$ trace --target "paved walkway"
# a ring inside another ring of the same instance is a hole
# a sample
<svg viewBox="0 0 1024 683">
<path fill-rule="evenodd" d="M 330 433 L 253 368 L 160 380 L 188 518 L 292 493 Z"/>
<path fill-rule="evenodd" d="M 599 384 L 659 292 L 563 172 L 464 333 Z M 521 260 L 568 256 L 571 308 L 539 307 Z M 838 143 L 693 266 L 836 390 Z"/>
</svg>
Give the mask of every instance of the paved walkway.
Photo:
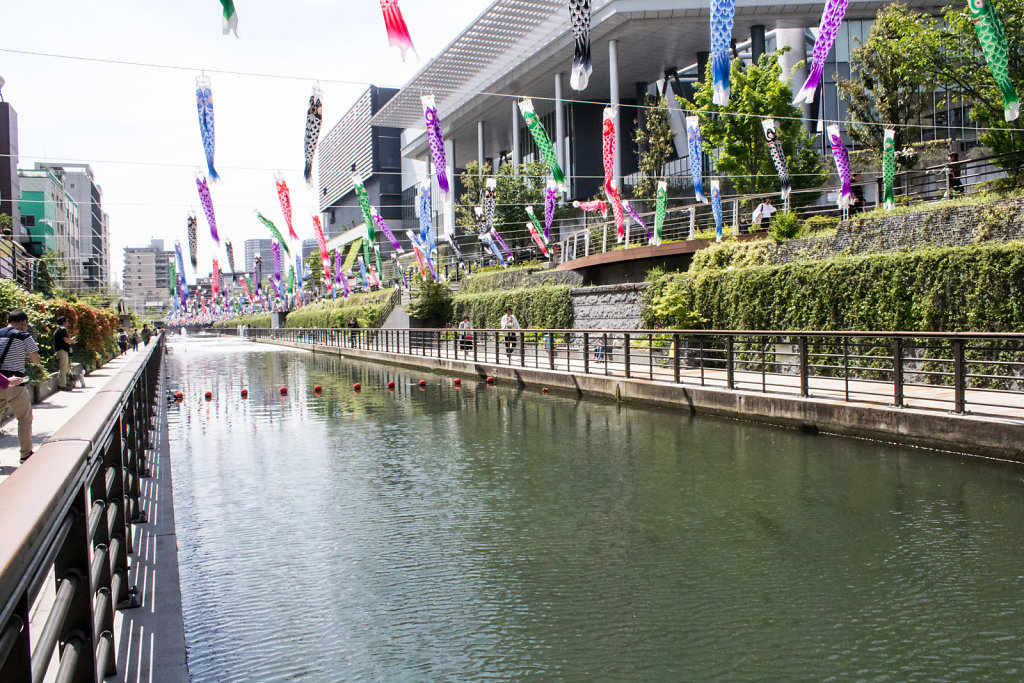
<svg viewBox="0 0 1024 683">
<path fill-rule="evenodd" d="M 139 352 L 129 351 L 126 355 L 117 357 L 84 378 L 86 388 L 81 388 L 81 384 L 76 385 L 72 392 L 58 392 L 41 403 L 33 406 L 33 443 L 40 446 L 55 433 L 112 379 L 130 360 L 134 359 Z M 17 439 L 17 426 L 13 419 L 0 420 L 0 482 L 6 479 L 16 469 L 20 462 L 20 451 Z"/>
</svg>

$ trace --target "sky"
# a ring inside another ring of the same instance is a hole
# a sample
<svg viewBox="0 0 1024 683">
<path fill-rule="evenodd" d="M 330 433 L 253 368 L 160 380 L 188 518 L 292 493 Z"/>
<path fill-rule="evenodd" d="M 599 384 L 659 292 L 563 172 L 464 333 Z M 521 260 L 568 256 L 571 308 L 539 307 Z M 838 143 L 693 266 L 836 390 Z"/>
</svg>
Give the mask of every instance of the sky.
<svg viewBox="0 0 1024 683">
<path fill-rule="evenodd" d="M 200 215 L 199 271 L 207 276 L 214 257 L 226 258 L 211 240 L 195 185 L 196 173 L 206 169 L 196 110 L 195 79 L 204 69 L 211 79 L 216 123 L 216 167 L 223 180 L 211 189 L 221 241 L 234 241 L 236 267 L 244 267 L 244 240 L 269 235 L 253 215 L 258 208 L 287 234 L 276 193 L 274 175 L 282 173 L 290 187 L 296 231 L 304 238 L 312 237 L 310 214 L 317 210 L 315 192 L 307 189 L 303 178 L 305 118 L 311 91 L 317 81 L 324 92 L 324 136 L 370 84 L 400 88 L 490 4 L 490 0 L 402 0 L 400 4 L 421 61 L 404 63 L 390 50 L 378 0 L 236 0 L 240 38 L 222 35 L 219 0 L 179 0 L 156 2 L 133 0 L 18 2 L 7 0 L 0 23 L 0 76 L 6 80 L 1 94 L 19 113 L 19 168 L 31 168 L 36 161 L 89 163 L 103 192 L 103 209 L 110 215 L 112 279 L 120 285 L 124 247 L 148 246 L 152 239 L 163 239 L 168 250 L 179 239 L 187 251 L 186 222 L 190 210 Z M 167 69 L 18 54 L 31 52 L 183 68 Z M 215 71 L 233 71 L 266 76 L 232 75 Z"/>
</svg>

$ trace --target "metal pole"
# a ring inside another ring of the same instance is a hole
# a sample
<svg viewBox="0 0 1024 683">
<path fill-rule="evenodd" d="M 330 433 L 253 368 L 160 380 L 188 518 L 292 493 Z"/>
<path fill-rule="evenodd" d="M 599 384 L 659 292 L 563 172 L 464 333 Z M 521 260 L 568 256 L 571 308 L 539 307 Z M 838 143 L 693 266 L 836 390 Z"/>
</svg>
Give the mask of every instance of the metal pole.
<svg viewBox="0 0 1024 683">
<path fill-rule="evenodd" d="M 521 160 L 521 149 L 519 119 L 520 113 L 518 107 L 518 102 L 513 98 L 512 107 L 512 161 L 514 173 L 518 173 Z"/>
<path fill-rule="evenodd" d="M 485 143 L 484 139 L 485 129 L 485 125 L 483 121 L 478 121 L 477 125 L 478 145 L 478 161 L 480 168 L 480 174 L 485 175 L 484 169 L 485 155 Z M 489 175 L 490 171 L 485 174 Z"/>
<path fill-rule="evenodd" d="M 955 396 L 955 412 L 961 415 L 966 413 L 966 369 L 964 343 L 963 340 L 954 340 L 953 344 Z"/>
<path fill-rule="evenodd" d="M 562 74 L 555 74 L 555 102 L 556 156 L 560 166 L 568 178 L 569 169 L 566 166 L 566 159 L 565 157 L 566 141 L 562 78 Z"/>
</svg>

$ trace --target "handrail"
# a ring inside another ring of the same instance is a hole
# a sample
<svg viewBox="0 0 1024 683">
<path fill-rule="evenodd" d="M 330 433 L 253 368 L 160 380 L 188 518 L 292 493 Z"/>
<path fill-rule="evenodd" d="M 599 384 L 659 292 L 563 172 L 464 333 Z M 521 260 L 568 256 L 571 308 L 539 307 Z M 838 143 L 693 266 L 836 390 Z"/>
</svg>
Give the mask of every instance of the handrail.
<svg viewBox="0 0 1024 683">
<path fill-rule="evenodd" d="M 521 368 L 647 380 L 674 384 L 792 395 L 801 397 L 822 396 L 832 400 L 882 403 L 889 406 L 993 415 L 1005 419 L 1024 419 L 1024 333 L 957 332 L 815 331 L 520 329 L 460 329 L 448 327 L 427 329 L 248 329 L 246 336 L 255 340 L 303 344 L 311 347 L 372 352 L 374 359 L 400 361 L 411 356 Z"/>
<path fill-rule="evenodd" d="M 164 334 L 158 334 L 141 355 L 122 370 L 0 486 L 0 654 L 0 681 L 18 683 L 43 680 L 54 647 L 61 653 L 60 679 L 100 681 L 115 672 L 113 627 L 114 609 L 138 605 L 128 584 L 128 554 L 132 552 L 131 523 L 146 520 L 140 508 L 140 478 L 148 475 L 145 457 L 165 346 Z M 60 601 L 50 613 L 35 648 L 30 648 L 31 607 L 51 568 L 61 585 Z"/>
</svg>

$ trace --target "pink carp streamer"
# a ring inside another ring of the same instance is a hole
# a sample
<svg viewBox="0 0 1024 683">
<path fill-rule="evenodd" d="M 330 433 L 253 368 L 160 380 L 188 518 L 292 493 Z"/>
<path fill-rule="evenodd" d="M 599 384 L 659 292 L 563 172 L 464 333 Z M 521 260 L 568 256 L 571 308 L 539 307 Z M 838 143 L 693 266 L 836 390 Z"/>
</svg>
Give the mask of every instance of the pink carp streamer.
<svg viewBox="0 0 1024 683">
<path fill-rule="evenodd" d="M 196 182 L 198 191 L 202 205 L 210 227 L 212 239 L 219 245 L 220 241 L 217 229 L 216 219 L 209 188 L 206 178 L 202 177 L 197 177 Z"/>
<path fill-rule="evenodd" d="M 832 124 L 827 127 L 828 134 L 834 159 L 841 182 L 841 188 L 837 204 L 843 211 L 848 211 L 854 202 L 851 185 L 851 171 L 848 151 L 843 143 L 838 125 Z"/>
<path fill-rule="evenodd" d="M 549 179 L 547 185 L 545 195 L 545 212 L 544 235 L 545 241 L 550 242 L 550 230 L 552 226 L 557 205 L 557 185 L 553 179 Z"/>
<path fill-rule="evenodd" d="M 617 228 L 617 239 L 619 243 L 623 242 L 625 238 L 625 216 L 622 199 L 616 184 L 606 188 L 606 193 L 611 204 Z"/>
<path fill-rule="evenodd" d="M 447 175 L 447 166 L 445 145 L 438 112 L 433 95 L 424 95 L 421 99 L 423 104 L 425 121 L 434 165 L 434 171 L 440 191 L 448 196 L 450 190 L 450 185 Z"/>
<path fill-rule="evenodd" d="M 314 233 L 319 249 L 324 275 L 324 280 L 329 290 L 333 289 L 331 281 L 331 270 L 330 255 L 326 243 L 321 222 L 319 216 L 313 214 L 312 218 L 314 229 Z"/>
<path fill-rule="evenodd" d="M 398 4 L 397 0 L 380 0 L 390 45 L 398 52 L 402 61 L 406 61 L 410 52 L 413 60 L 418 59 L 409 31 Z"/>
<path fill-rule="evenodd" d="M 216 298 L 219 293 L 219 276 L 220 266 L 217 258 L 215 257 L 212 264 L 211 281 L 213 296 Z"/>
<path fill-rule="evenodd" d="M 289 231 L 290 238 L 296 241 L 300 239 L 293 227 L 293 213 L 289 189 L 283 176 L 279 175 L 275 178 L 277 191 L 283 215 Z"/>
<path fill-rule="evenodd" d="M 794 105 L 802 103 L 813 104 L 814 96 L 825 68 L 828 56 L 835 41 L 847 9 L 848 0 L 827 0 L 820 21 L 819 32 L 812 51 L 812 60 L 807 79 L 793 101 Z"/>
<path fill-rule="evenodd" d="M 608 211 L 607 201 L 599 200 L 583 202 L 577 201 L 572 202 L 574 207 L 586 213 L 601 212 L 603 217 L 607 219 Z"/>
</svg>

